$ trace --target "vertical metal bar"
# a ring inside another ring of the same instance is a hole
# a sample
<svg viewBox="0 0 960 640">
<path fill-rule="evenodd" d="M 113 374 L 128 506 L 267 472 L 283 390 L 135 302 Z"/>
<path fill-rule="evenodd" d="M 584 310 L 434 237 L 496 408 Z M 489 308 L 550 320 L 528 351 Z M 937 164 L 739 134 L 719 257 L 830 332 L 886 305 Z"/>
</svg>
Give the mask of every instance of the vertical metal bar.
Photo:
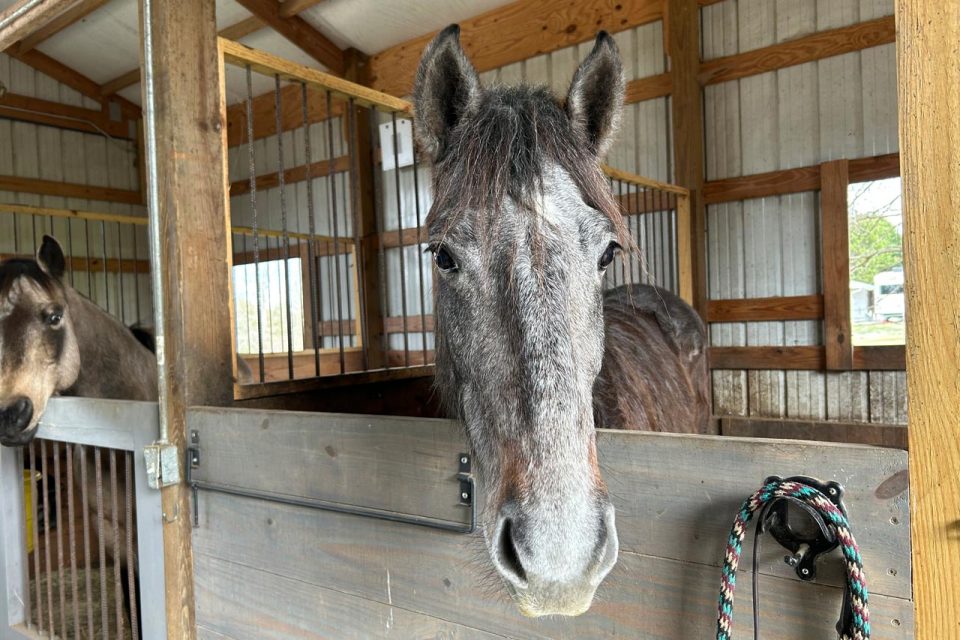
<svg viewBox="0 0 960 640">
<path fill-rule="evenodd" d="M 320 376 L 320 342 L 321 338 L 318 334 L 318 327 L 319 281 L 316 251 L 316 228 L 312 172 L 312 151 L 309 116 L 308 99 L 308 91 L 306 83 L 301 83 L 301 102 L 303 122 L 305 153 L 305 173 L 307 200 L 308 224 L 309 239 L 308 244 L 308 276 L 310 284 L 310 312 L 315 364 L 315 375 Z"/>
<path fill-rule="evenodd" d="M 38 501 L 36 477 L 37 472 L 36 459 L 36 441 L 32 441 L 29 448 L 29 465 L 31 489 L 31 515 L 33 523 L 33 542 L 35 598 L 37 608 L 35 621 L 38 629 L 43 629 L 44 612 L 41 591 L 41 575 L 39 535 Z"/>
<path fill-rule="evenodd" d="M 101 251 L 103 263 L 103 275 L 105 302 L 103 307 L 109 314 L 110 310 L 110 299 L 109 288 L 108 269 L 107 246 L 104 221 L 100 221 Z"/>
<path fill-rule="evenodd" d="M 421 335 L 423 364 L 428 365 L 428 354 L 426 334 L 426 312 L 425 303 L 424 280 L 423 255 L 420 247 L 421 229 L 421 218 L 419 192 L 418 165 L 416 150 L 413 151 L 413 180 L 415 215 L 416 216 L 417 250 L 415 253 L 418 265 L 420 314 L 421 322 Z"/>
<path fill-rule="evenodd" d="M 80 455 L 80 478 L 82 519 L 84 550 L 85 600 L 87 615 L 87 637 L 92 640 L 94 636 L 94 618 L 92 594 L 92 573 L 93 569 L 91 547 L 89 514 L 91 502 L 88 493 L 87 468 L 87 451 L 81 446 Z"/>
<path fill-rule="evenodd" d="M 95 300 L 95 297 L 93 287 L 91 257 L 89 220 L 84 218 L 85 252 L 85 266 L 87 274 L 87 295 L 91 300 Z"/>
<path fill-rule="evenodd" d="M 283 295 L 286 312 L 287 356 L 288 360 L 288 376 L 291 381 L 294 377 L 291 302 L 289 275 L 289 240 L 287 224 L 284 167 L 284 152 L 281 110 L 281 97 L 280 78 L 279 74 L 275 74 L 275 90 L 274 94 L 275 102 L 275 115 L 276 135 L 278 147 L 278 182 L 280 201 L 281 229 L 283 247 L 284 283 Z"/>
<path fill-rule="evenodd" d="M 113 548 L 114 587 L 115 601 L 114 605 L 116 622 L 117 638 L 122 637 L 124 613 L 123 606 L 123 594 L 121 574 L 121 564 L 122 550 L 119 527 L 118 488 L 117 480 L 116 453 L 115 449 L 109 449 L 109 476 L 110 482 Z M 128 567 L 133 558 L 128 558 Z"/>
<path fill-rule="evenodd" d="M 337 176 L 335 170 L 335 151 L 333 139 L 332 108 L 332 93 L 327 89 L 326 94 L 326 102 L 328 155 L 332 213 L 333 223 L 332 227 L 334 236 L 334 251 L 336 286 L 336 305 L 338 321 L 338 337 L 340 374 L 345 373 L 345 367 L 341 279 L 341 248 L 339 238 L 339 227 L 336 184 Z"/>
<path fill-rule="evenodd" d="M 40 464 L 42 499 L 44 519 L 44 557 L 45 561 L 44 572 L 47 576 L 46 594 L 47 598 L 47 629 L 52 635 L 54 631 L 54 606 L 52 586 L 52 570 L 50 536 L 50 510 L 48 484 L 47 476 L 48 472 L 46 461 L 46 440 L 40 440 Z M 39 547 L 35 551 L 39 554 Z"/>
<path fill-rule="evenodd" d="M 249 165 L 249 185 L 252 219 L 254 266 L 256 286 L 256 296 L 259 374 L 259 380 L 262 384 L 265 380 L 265 363 L 263 347 L 262 306 L 260 279 L 259 235 L 258 218 L 256 200 L 256 174 L 254 146 L 252 75 L 251 66 L 246 65 L 246 110 L 247 142 Z"/>
<path fill-rule="evenodd" d="M 360 319 L 360 336 L 363 370 L 369 370 L 369 362 L 368 353 L 369 345 L 366 312 L 366 297 L 363 291 L 363 286 L 365 282 L 365 270 L 364 257 L 366 249 L 363 245 L 363 240 L 361 234 L 359 192 L 358 178 L 356 170 L 359 163 L 365 160 L 366 156 L 361 156 L 358 148 L 356 108 L 352 96 L 348 102 L 348 155 L 351 160 L 350 171 L 351 209 L 353 217 L 354 243 L 354 259 L 358 263 L 355 273 L 358 280 L 357 289 L 360 293 L 358 303 L 358 308 L 354 310 Z"/>
<path fill-rule="evenodd" d="M 387 320 L 389 312 L 388 299 L 386 252 L 384 244 L 384 236 L 387 218 L 386 205 L 386 188 L 385 179 L 382 174 L 383 160 L 383 149 L 380 143 L 379 128 L 379 117 L 380 111 L 378 107 L 374 106 L 369 108 L 370 116 L 371 141 L 375 146 L 375 157 L 379 157 L 381 162 L 380 171 L 373 171 L 374 193 L 374 205 L 376 214 L 378 238 L 377 249 L 378 281 L 379 285 L 377 292 L 380 302 L 380 320 L 383 331 L 380 337 L 381 341 L 381 347 L 384 353 L 383 368 L 387 369 L 391 367 L 388 350 L 389 345 L 387 330 Z"/>
<path fill-rule="evenodd" d="M 134 462 L 132 453 L 125 452 L 125 475 L 124 479 L 125 495 L 125 520 L 128 600 L 130 604 L 130 619 L 131 637 L 138 640 L 138 605 L 136 596 L 137 566 L 136 560 L 137 556 L 133 541 L 133 536 L 135 525 L 133 505 L 133 471 Z"/>
<path fill-rule="evenodd" d="M 69 521 L 68 532 L 71 578 L 71 595 L 73 606 L 73 624 L 74 634 L 79 636 L 80 630 L 79 597 L 77 571 L 76 522 L 74 504 L 74 486 L 75 482 L 73 461 L 74 445 L 67 443 L 66 448 L 67 503 L 67 513 Z"/>
<path fill-rule="evenodd" d="M 100 596 L 102 636 L 104 640 L 109 640 L 109 621 L 107 595 L 107 580 L 105 538 L 106 534 L 104 524 L 103 470 L 102 463 L 101 449 L 98 447 L 94 449 L 94 472 L 96 507 L 96 519 L 99 559 Z"/>
<path fill-rule="evenodd" d="M 391 113 L 393 144 L 396 200 L 398 229 L 397 229 L 400 265 L 400 290 L 403 321 L 404 365 L 409 366 L 408 314 L 406 300 L 405 246 L 403 240 L 402 199 L 398 147 L 397 122 L 395 111 Z"/>
<path fill-rule="evenodd" d="M 117 237 L 117 243 L 118 277 L 117 275 L 119 294 L 119 303 L 120 307 L 118 315 L 122 323 L 126 324 L 125 315 L 124 283 L 123 276 L 123 247 L 121 227 L 120 222 L 116 223 Z"/>
<path fill-rule="evenodd" d="M 64 574 L 64 569 L 63 526 L 63 513 L 61 495 L 61 488 L 60 447 L 60 443 L 55 441 L 52 443 L 53 453 L 54 481 L 54 505 L 58 520 L 56 531 L 57 561 L 57 568 L 59 603 L 59 619 L 62 638 L 66 636 L 67 607 L 66 602 L 66 582 Z M 48 539 L 47 544 L 51 544 Z"/>
</svg>

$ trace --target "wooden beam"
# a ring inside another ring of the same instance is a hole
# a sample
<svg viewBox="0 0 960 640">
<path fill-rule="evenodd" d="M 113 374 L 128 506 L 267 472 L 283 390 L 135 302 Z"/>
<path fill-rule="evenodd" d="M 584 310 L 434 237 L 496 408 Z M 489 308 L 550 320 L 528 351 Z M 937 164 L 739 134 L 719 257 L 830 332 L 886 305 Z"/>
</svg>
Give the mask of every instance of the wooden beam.
<svg viewBox="0 0 960 640">
<path fill-rule="evenodd" d="M 283 17 L 292 17 L 323 2 L 323 0 L 282 0 L 280 5 L 279 14 Z"/>
<path fill-rule="evenodd" d="M 123 89 L 138 83 L 140 79 L 140 69 L 137 68 L 123 74 L 107 82 L 100 87 L 100 94 L 105 97 L 113 95 Z"/>
<path fill-rule="evenodd" d="M 12 93 L 6 93 L 0 96 L 0 117 L 89 133 L 106 133 L 115 138 L 133 139 L 127 122 L 111 121 L 100 109 L 94 110 Z"/>
<path fill-rule="evenodd" d="M 16 48 L 19 53 L 29 51 L 48 39 L 84 18 L 106 4 L 110 0 L 81 0 L 74 7 L 66 11 L 29 36 L 25 37 L 17 43 Z"/>
<path fill-rule="evenodd" d="M 706 204 L 711 204 L 820 190 L 820 166 L 813 166 L 774 171 L 706 182 L 704 186 L 704 197 Z M 850 182 L 860 182 L 890 178 L 900 175 L 899 153 L 855 159 L 849 160 L 849 174 Z"/>
<path fill-rule="evenodd" d="M 434 323 L 434 316 L 431 314 L 423 316 L 419 315 L 410 315 L 405 318 L 402 316 L 390 316 L 384 319 L 384 327 L 386 333 L 419 333 L 422 331 L 433 331 L 435 326 Z M 411 352 L 416 351 L 411 348 Z"/>
<path fill-rule="evenodd" d="M 725 436 L 759 438 L 794 439 L 821 442 L 834 442 L 878 446 L 901 449 L 907 449 L 908 430 L 906 424 L 882 424 L 855 422 L 850 423 L 827 421 L 806 421 L 759 418 L 720 417 L 721 434 Z"/>
<path fill-rule="evenodd" d="M 853 346 L 853 369 L 858 370 L 889 370 L 902 371 L 906 369 L 906 354 L 904 345 L 887 345 L 883 346 Z"/>
<path fill-rule="evenodd" d="M 711 369 L 812 370 L 823 370 L 825 363 L 824 347 L 820 346 L 791 346 L 787 347 L 771 346 L 750 346 L 746 347 L 709 347 L 709 361 Z"/>
<path fill-rule="evenodd" d="M 669 72 L 657 75 L 633 80 L 627 83 L 624 100 L 624 104 L 631 104 L 647 100 L 661 97 L 665 97 L 671 94 L 673 78 Z"/>
<path fill-rule="evenodd" d="M 714 84 L 750 76 L 894 42 L 896 37 L 896 30 L 893 15 L 857 24 L 816 33 L 789 41 L 743 53 L 705 61 L 700 68 L 699 79 L 702 84 Z"/>
<path fill-rule="evenodd" d="M 137 191 L 62 182 L 16 176 L 0 176 L 0 191 L 7 191 L 93 200 L 131 204 L 143 204 L 142 195 Z"/>
<path fill-rule="evenodd" d="M 960 68 L 956 62 L 956 50 L 960 37 L 960 4 L 953 2 L 931 2 L 924 0 L 897 0 L 896 21 L 901 33 L 897 47 L 899 124 L 903 177 L 904 263 L 906 285 L 908 413 L 909 417 L 911 533 L 917 640 L 936 640 L 960 636 L 960 521 L 960 449 L 955 418 L 960 411 L 960 321 L 960 218 L 956 215 L 960 205 L 960 121 L 957 117 Z"/>
<path fill-rule="evenodd" d="M 19 41 L 29 36 L 74 7 L 81 0 L 20 0 L 0 12 L 0 40 L 0 51 L 4 51 Z"/>
<path fill-rule="evenodd" d="M 166 0 L 150 4 L 150 15 L 143 15 L 148 9 L 141 3 L 141 16 L 151 21 L 154 87 L 151 93 L 155 118 L 155 175 L 147 177 L 157 190 L 158 208 L 149 214 L 156 216 L 161 230 L 159 261 L 154 265 L 156 277 L 163 283 L 165 293 L 162 306 L 155 311 L 162 315 L 167 331 L 158 356 L 168 393 L 160 402 L 168 424 L 169 440 L 183 454 L 187 445 L 187 406 L 231 404 L 235 366 L 230 290 L 231 234 L 226 204 L 227 178 L 225 115 L 220 53 L 216 37 L 215 0 Z M 166 514 L 182 514 L 163 522 L 166 616 L 169 638 L 196 639 L 192 538 L 190 488 L 183 482 L 161 489 L 162 506 Z"/>
<path fill-rule="evenodd" d="M 823 316 L 823 295 L 817 294 L 802 296 L 754 298 L 744 299 L 710 300 L 708 304 L 706 321 L 711 322 L 739 322 L 793 320 L 820 320 Z"/>
<path fill-rule="evenodd" d="M 74 89 L 89 98 L 102 102 L 104 98 L 99 85 L 89 78 L 38 50 L 34 49 L 23 53 L 9 52 L 13 57 L 52 78 Z M 139 119 L 141 114 L 140 109 L 137 105 L 119 96 L 113 96 L 109 99 L 120 105 L 124 117 L 131 119 Z"/>
<path fill-rule="evenodd" d="M 607 0 L 582 0 L 576 3 L 565 0 L 521 0 L 461 22 L 461 43 L 477 70 L 482 72 L 593 39 L 599 29 L 614 33 L 661 19 L 661 0 L 640 0 L 612 3 Z M 370 87 L 397 96 L 409 95 L 422 50 L 437 33 L 433 32 L 392 47 L 371 57 L 370 66 Z"/>
<path fill-rule="evenodd" d="M 849 183 L 849 164 L 847 160 L 837 160 L 821 164 L 821 249 L 823 276 L 824 312 L 824 337 L 826 348 L 826 367 L 831 370 L 846 370 L 852 368 L 853 356 L 849 279 L 850 273 L 847 192 Z"/>
<path fill-rule="evenodd" d="M 703 102 L 702 89 L 695 78 L 699 65 L 700 37 L 700 15 L 696 0 L 667 0 L 664 4 L 666 15 L 664 29 L 667 40 L 667 52 L 670 58 L 672 93 L 672 133 L 675 183 L 690 190 L 690 234 L 693 306 L 703 318 L 707 312 L 706 257 L 706 218 L 703 194 L 704 178 Z"/>
<path fill-rule="evenodd" d="M 339 75 L 343 74 L 345 67 L 343 53 L 336 45 L 301 18 L 295 15 L 284 17 L 280 12 L 281 5 L 275 0 L 237 0 L 237 2 L 293 44 L 305 52 L 333 73 Z"/>
<path fill-rule="evenodd" d="M 102 258 L 77 256 L 67 256 L 66 261 L 66 267 L 68 271 L 101 273 L 105 271 L 111 273 L 134 274 L 132 273 L 147 274 L 151 273 L 149 260 L 143 260 L 108 258 L 105 266 Z M 0 253 L 0 262 L 12 258 L 30 258 L 34 256 L 10 253 Z"/>
<path fill-rule="evenodd" d="M 316 178 L 326 176 L 332 173 L 346 172 L 350 169 L 351 159 L 347 156 L 339 156 L 332 162 L 325 160 L 314 162 L 309 165 L 302 165 L 288 169 L 284 171 L 284 183 L 288 185 L 306 180 L 308 173 L 311 178 Z M 279 172 L 266 173 L 256 176 L 256 186 L 258 190 L 279 187 Z M 249 180 L 239 180 L 231 183 L 230 188 L 230 197 L 248 193 L 250 189 Z"/>
</svg>

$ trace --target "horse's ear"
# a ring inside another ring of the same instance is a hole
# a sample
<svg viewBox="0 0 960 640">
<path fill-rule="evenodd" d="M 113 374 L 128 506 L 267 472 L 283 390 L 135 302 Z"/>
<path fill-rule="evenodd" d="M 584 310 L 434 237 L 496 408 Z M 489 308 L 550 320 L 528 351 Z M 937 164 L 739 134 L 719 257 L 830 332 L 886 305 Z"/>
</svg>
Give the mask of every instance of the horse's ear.
<svg viewBox="0 0 960 640">
<path fill-rule="evenodd" d="M 480 81 L 476 71 L 466 56 L 459 42 L 460 26 L 453 24 L 441 31 L 427 47 L 422 56 L 415 81 L 414 96 L 417 141 L 422 149 L 433 161 L 442 156 L 449 139 L 450 131 L 458 125 L 464 117 L 477 108 L 481 93 Z"/>
<path fill-rule="evenodd" d="M 55 279 L 60 280 L 64 274 L 65 268 L 65 259 L 63 251 L 58 241 L 50 236 L 44 234 L 42 244 L 37 253 L 37 262 L 46 273 Z"/>
<path fill-rule="evenodd" d="M 619 126 L 625 90 L 625 79 L 617 45 L 610 35 L 602 30 L 598 35 L 593 49 L 577 70 L 573 78 L 566 100 L 566 110 L 574 127 L 583 133 L 592 152 L 598 156 L 603 156 L 608 149 Z"/>
</svg>

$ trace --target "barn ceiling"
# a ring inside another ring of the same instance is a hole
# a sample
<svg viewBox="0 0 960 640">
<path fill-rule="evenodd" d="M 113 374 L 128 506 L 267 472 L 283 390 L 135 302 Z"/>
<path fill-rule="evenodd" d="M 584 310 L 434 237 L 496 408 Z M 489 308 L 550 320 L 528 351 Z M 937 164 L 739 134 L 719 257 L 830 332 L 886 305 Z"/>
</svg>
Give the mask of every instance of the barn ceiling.
<svg viewBox="0 0 960 640">
<path fill-rule="evenodd" d="M 370 56 L 398 44 L 508 3 L 511 0 L 322 0 L 298 14 L 306 23 L 341 49 L 355 48 Z M 84 18 L 38 44 L 36 49 L 100 84 L 105 85 L 134 70 L 139 65 L 138 0 L 109 0 Z M 313 57 L 269 27 L 262 27 L 240 38 L 241 42 L 311 67 L 327 70 Z M 235 0 L 216 0 L 218 30 L 222 30 L 252 18 L 252 14 Z M 229 74 L 227 84 L 229 103 L 246 93 L 242 74 Z M 140 84 L 134 84 L 116 92 L 136 104 L 140 103 Z M 0 11 L 14 4 L 19 0 L 0 0 Z"/>
</svg>

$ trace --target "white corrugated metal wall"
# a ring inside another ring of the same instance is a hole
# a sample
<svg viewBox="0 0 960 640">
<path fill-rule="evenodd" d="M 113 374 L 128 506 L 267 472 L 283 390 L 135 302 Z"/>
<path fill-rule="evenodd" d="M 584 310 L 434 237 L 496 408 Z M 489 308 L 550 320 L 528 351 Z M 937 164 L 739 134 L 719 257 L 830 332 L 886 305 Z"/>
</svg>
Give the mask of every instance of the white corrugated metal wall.
<svg viewBox="0 0 960 640">
<path fill-rule="evenodd" d="M 895 45 L 890 44 L 707 87 L 704 96 L 706 164 L 706 180 L 712 180 L 811 165 L 838 158 L 859 158 L 898 151 Z M 711 299 L 721 299 L 814 294 L 820 291 L 820 268 L 817 193 L 812 192 L 708 206 L 708 292 Z M 714 398 L 716 414 L 905 423 L 905 373 L 893 372 L 718 371 L 714 373 Z M 893 14 L 893 0 L 728 0 L 702 9 L 703 59 L 709 59 L 748 51 L 817 32 Z M 711 330 L 713 346 L 811 345 L 822 343 L 821 323 L 812 321 L 713 324 Z"/>
<path fill-rule="evenodd" d="M 104 136 L 0 118 L 0 175 L 39 179 L 129 190 L 139 189 L 136 144 L 130 140 L 110 139 Z M 0 213 L 0 253 L 32 254 L 45 233 L 55 236 L 69 256 L 114 259 L 122 253 L 123 260 L 149 260 L 146 226 L 104 224 L 57 218 L 38 218 Z M 121 279 L 118 273 L 86 272 L 78 271 L 72 274 L 73 286 L 129 325 L 139 323 L 153 325 L 149 274 L 125 273 Z M 0 54 L 0 80 L 9 92 L 90 109 L 99 109 L 100 105 L 70 88 L 4 54 Z M 69 208 L 118 214 L 145 216 L 144 206 L 82 199 L 0 191 L 0 202 L 57 208 Z"/>
</svg>

